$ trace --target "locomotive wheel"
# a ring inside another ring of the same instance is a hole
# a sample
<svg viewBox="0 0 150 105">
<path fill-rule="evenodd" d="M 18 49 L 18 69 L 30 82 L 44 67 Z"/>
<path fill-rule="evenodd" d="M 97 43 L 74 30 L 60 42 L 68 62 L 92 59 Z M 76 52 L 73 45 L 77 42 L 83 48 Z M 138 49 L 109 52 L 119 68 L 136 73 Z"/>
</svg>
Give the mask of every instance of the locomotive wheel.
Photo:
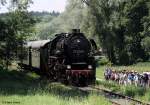
<svg viewBox="0 0 150 105">
<path fill-rule="evenodd" d="M 69 85 L 76 86 L 77 86 L 75 82 L 76 78 L 75 80 L 75 76 L 72 76 L 68 75 L 67 77 L 67 81 L 66 81 Z"/>
<path fill-rule="evenodd" d="M 67 78 L 63 78 L 65 79 L 61 82 L 64 83 L 65 85 L 69 85 L 69 80 Z"/>
<path fill-rule="evenodd" d="M 73 85 L 73 81 L 71 76 L 69 76 L 67 77 L 68 83 L 69 85 Z"/>
<path fill-rule="evenodd" d="M 78 77 L 80 76 L 73 76 L 68 78 L 68 82 L 70 85 L 77 86 L 81 86 L 82 87 L 87 86 L 87 82 L 85 77 L 83 76 Z"/>
</svg>

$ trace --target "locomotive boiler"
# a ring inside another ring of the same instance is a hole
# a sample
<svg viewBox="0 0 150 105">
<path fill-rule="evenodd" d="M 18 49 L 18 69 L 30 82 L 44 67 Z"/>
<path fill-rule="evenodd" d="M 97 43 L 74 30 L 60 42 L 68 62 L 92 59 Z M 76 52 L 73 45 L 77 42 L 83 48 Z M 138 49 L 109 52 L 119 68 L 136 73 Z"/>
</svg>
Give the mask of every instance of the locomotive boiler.
<svg viewBox="0 0 150 105">
<path fill-rule="evenodd" d="M 94 53 L 96 49 L 96 44 L 93 39 L 89 40 L 88 40 L 83 33 L 81 33 L 79 29 L 75 29 L 70 33 L 63 33 L 55 35 L 55 38 L 51 39 L 52 40 L 33 41 L 27 42 L 27 43 L 24 47 L 22 52 L 20 53 L 24 56 L 22 61 L 19 65 L 23 68 L 27 70 L 31 70 L 34 71 L 42 76 L 48 77 L 50 79 L 54 81 L 58 81 L 62 82 L 66 84 L 70 84 L 78 86 L 84 85 L 94 84 L 95 82 L 96 76 L 95 78 L 96 72 L 96 65 L 94 57 Z"/>
</svg>

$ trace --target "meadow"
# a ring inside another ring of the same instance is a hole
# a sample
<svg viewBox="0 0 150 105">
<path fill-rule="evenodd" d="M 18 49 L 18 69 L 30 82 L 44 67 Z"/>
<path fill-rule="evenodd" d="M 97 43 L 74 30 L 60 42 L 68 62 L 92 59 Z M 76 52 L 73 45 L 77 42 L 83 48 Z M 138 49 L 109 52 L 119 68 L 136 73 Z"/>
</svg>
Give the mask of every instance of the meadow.
<svg viewBox="0 0 150 105">
<path fill-rule="evenodd" d="M 73 88 L 69 88 L 68 86 L 63 85 L 59 83 L 50 83 L 50 81 L 45 79 L 45 80 L 41 79 L 39 76 L 34 73 L 28 72 L 26 73 L 15 70 L 3 70 L 1 67 L 0 70 L 0 105 L 5 105 L 9 104 L 14 105 L 111 105 L 108 100 L 101 96 L 95 93 L 85 93 L 80 91 Z M 98 82 L 98 85 L 107 88 L 111 89 L 111 90 L 120 92 L 126 95 L 128 95 L 139 98 L 146 101 L 150 101 L 150 90 L 146 90 L 142 88 L 136 88 L 132 86 L 128 87 L 124 87 L 120 86 L 119 85 L 112 82 L 108 83 L 107 81 L 102 81 L 104 82 Z M 149 62 L 145 63 L 139 63 L 135 65 L 127 66 L 113 66 L 111 67 L 118 70 L 124 68 L 131 70 L 135 70 L 139 72 L 148 71 L 150 66 Z M 103 79 L 103 75 L 104 71 L 107 66 L 100 66 L 98 67 L 97 68 L 97 78 Z"/>
<path fill-rule="evenodd" d="M 19 71 L 13 70 L 10 71 L 6 70 L 0 70 L 0 105 L 9 105 L 7 104 L 14 105 L 111 105 L 108 100 L 101 96 L 95 93 L 88 93 L 82 92 L 74 88 L 69 88 L 69 86 L 65 86 L 59 83 L 50 83 L 50 81 L 48 80 L 41 80 L 39 76 L 33 73 L 24 73 Z"/>
<path fill-rule="evenodd" d="M 150 102 L 150 88 L 138 87 L 137 87 L 133 85 L 129 85 L 125 86 L 117 84 L 116 82 L 110 81 L 109 82 L 104 80 L 100 81 L 97 81 L 97 86 L 101 88 L 107 89 L 111 91 L 119 93 L 127 96 L 132 97 L 147 103 Z"/>
<path fill-rule="evenodd" d="M 97 69 L 97 78 L 101 79 L 101 81 L 98 81 L 97 84 L 99 86 L 102 88 L 106 88 L 111 90 L 115 92 L 116 92 L 129 96 L 136 98 L 140 100 L 142 100 L 146 102 L 150 102 L 150 89 L 148 88 L 136 87 L 132 85 L 128 86 L 119 85 L 115 82 L 109 81 L 109 82 L 104 80 L 104 76 L 103 76 L 105 68 L 107 68 L 107 66 L 99 66 Z M 148 71 L 150 72 L 150 62 L 146 62 L 142 63 L 138 63 L 133 65 L 127 66 L 111 66 L 111 68 L 113 68 L 115 70 L 125 70 L 132 71 L 132 70 L 136 71 L 140 73 Z"/>
</svg>

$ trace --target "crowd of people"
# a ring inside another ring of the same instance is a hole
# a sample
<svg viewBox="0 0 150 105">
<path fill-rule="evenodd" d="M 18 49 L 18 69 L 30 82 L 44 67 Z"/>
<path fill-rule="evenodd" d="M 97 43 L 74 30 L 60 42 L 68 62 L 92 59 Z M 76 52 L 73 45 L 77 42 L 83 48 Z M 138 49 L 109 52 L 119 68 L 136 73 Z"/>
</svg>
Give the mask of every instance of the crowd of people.
<svg viewBox="0 0 150 105">
<path fill-rule="evenodd" d="M 121 85 L 126 85 L 124 86 L 128 85 L 132 85 L 146 87 L 150 87 L 150 72 L 148 72 L 138 73 L 137 71 L 133 71 L 132 69 L 132 71 L 126 70 L 115 70 L 111 68 L 106 68 L 104 74 L 105 79 L 108 80 L 114 81 Z"/>
</svg>

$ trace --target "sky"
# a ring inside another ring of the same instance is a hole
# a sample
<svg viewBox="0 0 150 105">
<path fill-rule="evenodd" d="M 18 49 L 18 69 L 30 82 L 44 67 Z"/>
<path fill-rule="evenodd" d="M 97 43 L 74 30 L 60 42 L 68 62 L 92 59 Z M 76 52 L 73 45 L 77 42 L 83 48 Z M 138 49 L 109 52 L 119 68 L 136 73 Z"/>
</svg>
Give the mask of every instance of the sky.
<svg viewBox="0 0 150 105">
<path fill-rule="evenodd" d="M 63 12 L 65 9 L 66 4 L 67 0 L 32 0 L 33 1 L 33 5 L 32 3 L 30 7 L 28 10 L 31 11 L 46 11 L 53 12 L 51 11 Z M 5 6 L 4 8 L 4 6 L 0 8 L 0 13 L 3 13 L 8 11 L 7 7 L 9 6 Z"/>
</svg>

